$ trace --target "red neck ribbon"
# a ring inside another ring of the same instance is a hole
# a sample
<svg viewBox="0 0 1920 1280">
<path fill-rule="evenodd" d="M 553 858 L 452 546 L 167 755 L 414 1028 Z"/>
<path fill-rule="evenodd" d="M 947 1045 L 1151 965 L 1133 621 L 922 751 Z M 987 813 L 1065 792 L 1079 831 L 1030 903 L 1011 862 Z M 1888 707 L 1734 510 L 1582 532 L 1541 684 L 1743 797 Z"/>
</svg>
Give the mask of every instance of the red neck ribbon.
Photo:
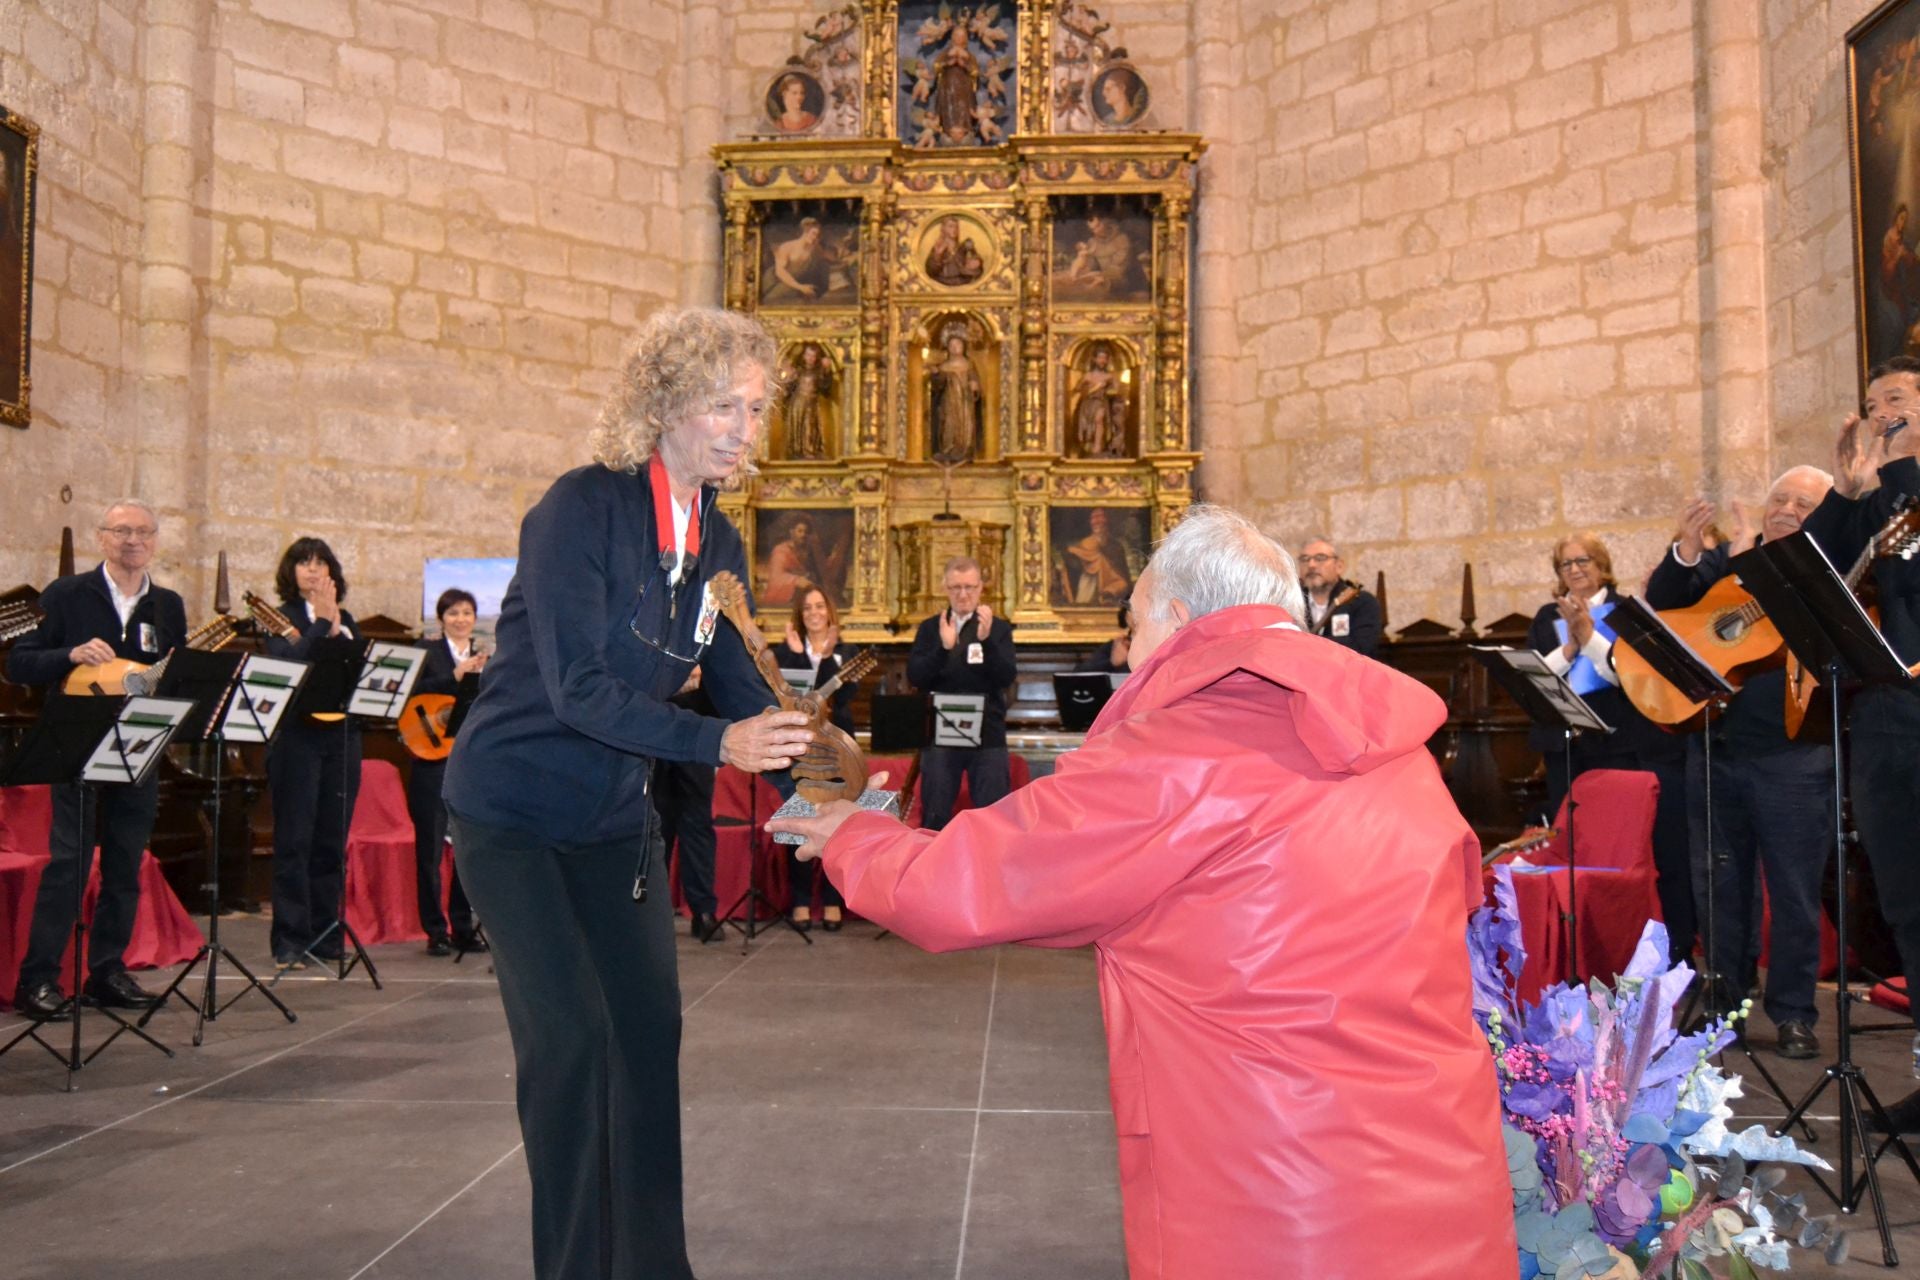
<svg viewBox="0 0 1920 1280">
<path fill-rule="evenodd" d="M 649 474 L 653 497 L 658 546 L 663 556 L 671 556 L 675 549 L 675 526 L 669 478 L 660 455 L 656 452 L 650 459 Z M 700 516 L 700 491 L 696 489 L 685 537 L 684 555 L 689 559 L 696 557 L 699 549 Z"/>
</svg>

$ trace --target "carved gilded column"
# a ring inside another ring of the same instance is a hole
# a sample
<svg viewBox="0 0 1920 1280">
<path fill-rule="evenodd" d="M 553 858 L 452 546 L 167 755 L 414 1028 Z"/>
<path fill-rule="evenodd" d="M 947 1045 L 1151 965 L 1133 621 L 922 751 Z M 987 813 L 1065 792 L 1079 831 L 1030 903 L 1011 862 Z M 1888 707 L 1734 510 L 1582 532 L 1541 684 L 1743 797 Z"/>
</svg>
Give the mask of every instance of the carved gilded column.
<svg viewBox="0 0 1920 1280">
<path fill-rule="evenodd" d="M 1156 374 L 1158 409 L 1158 429 L 1152 446 L 1155 451 L 1181 451 L 1190 447 L 1191 436 L 1188 421 L 1187 321 L 1187 263 L 1190 247 L 1189 220 L 1191 196 L 1183 192 L 1167 192 L 1159 204 L 1157 233 L 1161 247 L 1156 313 Z"/>
<path fill-rule="evenodd" d="M 895 106 L 899 73 L 895 45 L 895 32 L 897 28 L 897 0 L 862 0 L 863 28 L 862 54 L 863 64 L 864 94 L 862 131 L 865 137 L 895 137 Z"/>
<path fill-rule="evenodd" d="M 725 275 L 725 307 L 740 312 L 751 312 L 756 298 L 759 257 L 755 229 L 760 213 L 757 205 L 749 200 L 735 198 L 731 192 L 734 176 L 730 172 L 722 177 L 727 199 L 725 241 L 727 267 Z"/>
<path fill-rule="evenodd" d="M 887 584 L 890 523 L 887 510 L 886 460 L 849 460 L 854 518 L 854 559 L 849 586 L 851 606 L 845 616 L 846 628 L 857 639 L 869 628 L 882 636 L 892 619 Z"/>
<path fill-rule="evenodd" d="M 861 310 L 860 321 L 861 342 L 859 423 L 857 433 L 857 452 L 861 455 L 879 455 L 885 450 L 887 342 L 887 319 L 889 307 L 889 232 L 893 211 L 892 197 L 883 191 L 868 195 L 862 206 L 860 281 Z"/>
<path fill-rule="evenodd" d="M 1021 385 L 1017 441 L 1018 454 L 1036 454 L 1050 449 L 1050 434 L 1046 413 L 1046 389 L 1048 349 L 1047 298 L 1050 237 L 1048 200 L 1043 193 L 1024 196 L 1019 205 L 1023 226 L 1023 247 L 1020 278 L 1020 335 Z"/>
<path fill-rule="evenodd" d="M 1020 99 L 1018 131 L 1030 135 L 1046 134 L 1051 131 L 1051 73 L 1056 0 L 1031 0 L 1024 16 L 1019 67 Z"/>
</svg>

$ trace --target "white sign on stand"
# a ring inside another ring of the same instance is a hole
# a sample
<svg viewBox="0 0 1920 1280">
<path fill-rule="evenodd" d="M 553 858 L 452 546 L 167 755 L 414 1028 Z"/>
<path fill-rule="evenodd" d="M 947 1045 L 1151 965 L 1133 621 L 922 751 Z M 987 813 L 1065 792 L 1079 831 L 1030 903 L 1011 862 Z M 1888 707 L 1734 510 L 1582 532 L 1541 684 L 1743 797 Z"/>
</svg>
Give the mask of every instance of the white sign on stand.
<svg viewBox="0 0 1920 1280">
<path fill-rule="evenodd" d="M 220 736 L 229 743 L 264 743 L 271 740 L 281 719 L 309 670 L 308 664 L 250 654 L 241 669 L 233 697 L 226 708 L 220 727 Z"/>
<path fill-rule="evenodd" d="M 976 748 L 981 747 L 985 710 L 985 695 L 974 695 L 935 693 L 932 697 L 934 716 L 934 745 L 939 747 Z"/>
<path fill-rule="evenodd" d="M 125 701 L 112 731 L 97 745 L 84 766 L 82 780 L 91 783 L 138 783 L 151 770 L 176 730 L 196 705 L 191 700 L 135 697 Z"/>
<path fill-rule="evenodd" d="M 347 709 L 349 714 L 377 719 L 397 720 L 411 692 L 426 656 L 426 650 L 417 647 L 376 641 L 369 648 Z"/>
</svg>

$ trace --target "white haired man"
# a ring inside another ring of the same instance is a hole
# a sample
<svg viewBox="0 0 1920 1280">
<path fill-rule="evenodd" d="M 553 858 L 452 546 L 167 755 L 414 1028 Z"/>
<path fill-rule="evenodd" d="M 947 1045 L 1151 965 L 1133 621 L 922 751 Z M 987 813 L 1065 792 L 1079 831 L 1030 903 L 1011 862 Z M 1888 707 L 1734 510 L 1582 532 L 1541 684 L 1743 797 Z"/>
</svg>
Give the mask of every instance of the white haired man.
<svg viewBox="0 0 1920 1280">
<path fill-rule="evenodd" d="M 1715 888 L 1710 968 L 1720 980 L 1708 999 L 1718 1013 L 1737 1007 L 1746 994 L 1759 957 L 1758 905 L 1763 873 L 1772 915 L 1771 948 L 1763 1005 L 1777 1032 L 1776 1051 L 1781 1057 L 1803 1059 L 1817 1056 L 1815 985 L 1818 971 L 1822 875 L 1833 846 L 1830 802 L 1831 746 L 1789 738 L 1784 720 L 1785 671 L 1779 666 L 1750 676 L 1713 727 L 1713 856 L 1694 869 L 1696 883 L 1712 873 Z M 1679 537 L 1648 579 L 1645 599 L 1655 609 L 1689 608 L 1732 571 L 1730 559 L 1757 538 L 1777 541 L 1795 533 L 1831 490 L 1833 477 L 1814 467 L 1800 465 L 1782 474 L 1770 488 L 1757 526 L 1737 508 L 1730 540 L 1710 548 L 1704 544 L 1715 504 L 1697 498 L 1681 512 Z M 1696 791 L 1705 780 L 1704 752 L 1690 741 L 1689 776 Z M 1694 848 L 1705 849 L 1705 810 L 1691 815 Z"/>
<path fill-rule="evenodd" d="M 157 811 L 158 768 L 137 785 L 102 787 L 89 832 L 82 832 L 82 789 L 76 784 L 54 787 L 48 863 L 38 888 L 27 950 L 20 968 L 14 1007 L 36 1020 L 68 1018 L 72 1008 L 58 984 L 60 962 L 71 936 L 77 879 L 86 873 L 83 853 L 99 845 L 101 889 L 88 938 L 86 997 L 108 1006 L 144 1010 L 156 999 L 128 974 L 122 957 L 132 935 L 139 894 L 139 868 Z M 46 686 L 54 699 L 74 668 L 123 658 L 150 665 L 186 639 L 187 625 L 181 596 L 152 582 L 148 571 L 156 550 L 160 521 L 151 506 L 134 497 L 110 504 L 95 531 L 103 562 L 93 569 L 53 581 L 37 601 L 45 615 L 36 630 L 18 641 L 7 656 L 7 677 L 17 683 Z"/>
<path fill-rule="evenodd" d="M 769 824 L 804 836 L 854 910 L 933 951 L 1011 942 L 1098 948 L 1130 1276 L 1238 1280 L 1293 1275 L 1481 1275 L 1514 1244 L 1491 1058 L 1473 1022 L 1464 923 L 1480 896 L 1478 844 L 1450 800 L 1425 742 L 1446 716 L 1441 700 L 1413 680 L 1300 631 L 1300 589 L 1290 555 L 1235 512 L 1196 506 L 1166 538 L 1134 587 L 1133 674 L 1054 774 L 930 833 L 835 802 L 813 818 Z"/>
</svg>

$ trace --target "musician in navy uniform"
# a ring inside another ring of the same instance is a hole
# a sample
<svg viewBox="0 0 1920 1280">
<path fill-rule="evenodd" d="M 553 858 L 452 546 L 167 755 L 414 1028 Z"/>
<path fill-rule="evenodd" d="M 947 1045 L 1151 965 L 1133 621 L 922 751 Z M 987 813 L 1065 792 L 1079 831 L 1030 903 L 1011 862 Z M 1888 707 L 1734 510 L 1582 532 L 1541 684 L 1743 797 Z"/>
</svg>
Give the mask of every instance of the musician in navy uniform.
<svg viewBox="0 0 1920 1280">
<path fill-rule="evenodd" d="M 840 640 L 838 612 L 824 590 L 805 582 L 795 592 L 793 609 L 786 628 L 785 643 L 772 648 L 791 684 L 803 682 L 808 689 L 817 689 L 839 675 L 842 665 L 853 656 L 853 648 Z M 817 880 L 822 898 L 821 928 L 831 933 L 842 928 L 844 900 L 831 880 L 817 876 L 818 861 L 794 858 L 788 846 L 789 877 L 792 899 L 790 919 L 803 932 L 811 927 L 813 894 Z M 833 692 L 829 709 L 829 720 L 850 736 L 856 731 L 852 706 L 858 683 L 849 681 Z"/>
<path fill-rule="evenodd" d="M 446 760 L 413 759 L 407 782 L 408 807 L 415 831 L 417 905 L 430 956 L 447 956 L 457 948 L 464 951 L 486 950 L 486 940 L 476 933 L 474 915 L 456 869 L 450 878 L 447 904 L 443 909 L 441 870 L 447 823 L 442 793 Z M 473 640 L 478 604 L 473 594 L 455 586 L 442 592 L 435 605 L 442 636 L 422 644 L 426 654 L 414 688 L 415 694 L 451 695 L 456 699 L 443 732 L 456 739 L 487 661 Z"/>
<path fill-rule="evenodd" d="M 1848 759 L 1853 818 L 1873 873 L 1882 911 L 1894 936 L 1911 994 L 1920 988 L 1920 857 L 1914 844 L 1920 827 L 1920 683 L 1902 686 L 1870 685 L 1849 697 Z M 1803 524 L 1831 562 L 1844 569 L 1860 556 L 1904 500 L 1920 500 L 1920 360 L 1900 355 L 1870 370 L 1863 415 L 1849 415 L 1838 438 L 1833 490 Z M 1883 635 L 1904 664 L 1920 663 L 1920 559 L 1893 557 L 1873 561 Z M 1920 1092 L 1889 1108 L 1897 1131 L 1920 1132 Z M 1920 1072 L 1920 998 L 1911 1003 L 1915 1023 L 1914 1062 Z"/>
<path fill-rule="evenodd" d="M 1007 691 L 1018 675 L 1011 625 L 981 600 L 983 577 L 979 563 L 968 556 L 949 561 L 942 576 L 950 606 L 920 623 L 907 661 L 907 679 L 917 688 L 931 694 L 961 694 L 984 699 L 978 747 L 927 746 L 921 753 L 922 824 L 929 830 L 941 830 L 951 818 L 963 774 L 967 779 L 972 807 L 983 808 L 1011 792 L 1010 762 L 1006 740 Z"/>
<path fill-rule="evenodd" d="M 740 534 L 717 508 L 717 490 L 748 468 L 765 416 L 776 345 L 756 320 L 720 310 L 659 310 L 645 322 L 602 408 L 592 441 L 596 463 L 562 474 L 522 521 L 516 573 L 503 601 L 488 677 L 453 748 L 445 792 L 460 875 L 489 935 L 517 1066 L 517 1100 L 532 1191 L 534 1272 L 541 1277 L 641 1276 L 689 1280 L 683 1213 L 678 1054 L 682 1018 L 668 877 L 649 798 L 650 761 L 676 758 L 776 774 L 775 787 L 791 792 L 787 769 L 812 740 L 804 712 L 765 710 L 773 694 L 719 605 L 710 581 L 722 569 L 748 581 Z M 670 705 L 697 663 L 719 719 Z"/>
<path fill-rule="evenodd" d="M 1771 909 L 1771 947 L 1763 1007 L 1776 1027 L 1779 1056 L 1802 1059 L 1817 1056 L 1815 985 L 1818 971 L 1821 879 L 1832 846 L 1831 746 L 1789 738 L 1785 725 L 1785 667 L 1775 667 L 1750 675 L 1708 731 L 1713 734 L 1712 814 L 1714 850 L 1707 856 L 1704 809 L 1692 817 L 1697 904 L 1704 906 L 1704 876 L 1714 875 L 1713 953 L 1708 967 L 1720 980 L 1707 996 L 1712 1011 L 1730 1012 L 1745 998 L 1758 963 L 1762 875 Z M 1730 561 L 1755 534 L 1705 545 L 1714 504 L 1698 498 L 1681 513 L 1679 536 L 1648 579 L 1645 602 L 1657 611 L 1691 607 L 1731 572 Z M 1775 540 L 1791 536 L 1825 497 L 1833 482 L 1828 473 L 1805 466 L 1790 469 L 1771 485 L 1756 537 Z M 1705 792 L 1705 757 L 1696 735 L 1689 743 L 1689 783 Z"/>
<path fill-rule="evenodd" d="M 1384 622 L 1378 598 L 1344 577 L 1344 563 L 1334 545 L 1325 538 L 1314 538 L 1302 546 L 1298 562 L 1307 616 L 1307 629 L 1365 656 L 1374 656 L 1381 642 Z"/>
<path fill-rule="evenodd" d="M 101 887 L 89 933 L 85 995 L 98 1003 L 121 1008 L 147 1009 L 156 999 L 126 972 L 123 956 L 132 934 L 139 893 L 139 868 L 156 815 L 159 768 L 155 766 L 140 784 L 98 787 L 89 831 L 82 832 L 82 788 L 77 783 L 52 787 L 51 859 L 41 878 L 14 1001 L 17 1010 L 36 1019 L 67 1018 L 72 1011 L 57 982 L 59 965 L 71 936 L 76 889 L 98 841 Z M 7 677 L 17 683 L 48 686 L 54 699 L 74 668 L 125 659 L 144 664 L 154 664 L 188 637 L 184 606 L 179 594 L 153 583 L 148 570 L 156 550 L 161 521 L 146 502 L 128 497 L 107 508 L 96 531 L 103 562 L 93 570 L 55 580 L 37 601 L 45 615 L 37 629 L 17 641 L 7 656 Z"/>
</svg>

